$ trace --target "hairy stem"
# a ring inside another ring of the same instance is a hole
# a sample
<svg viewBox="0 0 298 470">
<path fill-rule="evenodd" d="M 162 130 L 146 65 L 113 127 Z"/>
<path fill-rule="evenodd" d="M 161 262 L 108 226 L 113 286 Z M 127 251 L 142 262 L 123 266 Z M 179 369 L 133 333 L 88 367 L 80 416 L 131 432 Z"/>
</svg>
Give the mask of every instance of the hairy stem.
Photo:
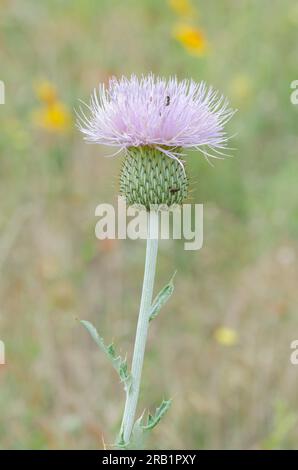
<svg viewBox="0 0 298 470">
<path fill-rule="evenodd" d="M 135 342 L 131 369 L 132 383 L 130 389 L 127 394 L 122 423 L 120 433 L 121 437 L 125 444 L 129 443 L 134 423 L 139 394 L 145 349 L 147 337 L 150 311 L 151 306 L 156 266 L 157 253 L 158 249 L 158 213 L 151 210 L 148 214 L 146 258 L 142 292 Z"/>
</svg>

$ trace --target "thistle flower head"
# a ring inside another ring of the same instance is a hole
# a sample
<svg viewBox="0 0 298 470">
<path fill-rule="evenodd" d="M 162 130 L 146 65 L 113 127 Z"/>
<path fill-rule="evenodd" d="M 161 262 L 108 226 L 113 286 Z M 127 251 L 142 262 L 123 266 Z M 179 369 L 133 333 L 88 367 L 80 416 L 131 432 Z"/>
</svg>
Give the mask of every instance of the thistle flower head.
<svg viewBox="0 0 298 470">
<path fill-rule="evenodd" d="M 127 164 L 123 166 L 119 182 L 122 190 L 131 203 L 140 203 L 145 200 L 146 206 L 159 200 L 163 204 L 173 201 L 173 191 L 170 198 L 164 193 L 170 190 L 177 192 L 175 201 L 180 204 L 187 193 L 187 181 L 183 165 L 180 158 L 184 149 L 191 148 L 202 151 L 206 158 L 210 157 L 221 158 L 228 139 L 224 126 L 234 112 L 229 108 L 227 100 L 212 88 L 208 88 L 204 82 L 197 83 L 191 80 L 178 81 L 175 77 L 166 80 L 150 74 L 139 79 L 134 74 L 129 78 L 111 79 L 107 88 L 103 84 L 92 94 L 87 114 L 81 107 L 78 125 L 88 142 L 101 144 L 120 148 L 115 154 L 122 150 L 126 150 Z M 157 156 L 161 159 L 172 159 L 173 167 L 169 167 L 170 161 L 160 164 L 156 160 Z M 137 159 L 135 154 L 138 149 L 143 158 Z M 148 155 L 150 162 L 146 161 L 143 155 Z M 157 197 L 156 186 L 160 192 L 160 197 Z M 142 179 L 138 181 L 138 175 L 142 175 Z M 162 180 L 168 183 L 163 187 Z M 182 172 L 178 170 L 179 164 L 182 168 Z"/>
<path fill-rule="evenodd" d="M 150 74 L 139 79 L 134 74 L 129 78 L 111 79 L 107 88 L 103 85 L 99 85 L 99 91 L 95 90 L 90 100 L 88 117 L 81 109 L 81 115 L 79 119 L 79 126 L 87 141 L 100 144 L 126 149 L 130 147 L 153 146 L 171 157 L 177 156 L 176 149 L 187 148 L 193 148 L 204 151 L 211 157 L 226 145 L 227 137 L 224 126 L 234 112 L 229 108 L 227 100 L 212 88 L 208 88 L 204 82 L 197 83 L 191 80 L 178 81 L 176 77 L 166 80 Z"/>
</svg>

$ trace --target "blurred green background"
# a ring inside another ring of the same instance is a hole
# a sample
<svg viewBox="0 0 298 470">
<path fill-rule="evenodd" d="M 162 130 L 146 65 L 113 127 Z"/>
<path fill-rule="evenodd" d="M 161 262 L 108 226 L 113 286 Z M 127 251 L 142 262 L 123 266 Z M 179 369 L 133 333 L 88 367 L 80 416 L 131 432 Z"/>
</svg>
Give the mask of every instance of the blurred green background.
<svg viewBox="0 0 298 470">
<path fill-rule="evenodd" d="M 169 449 L 298 448 L 298 367 L 290 364 L 290 342 L 298 338 L 297 308 L 298 296 L 297 107 L 290 103 L 290 83 L 297 78 L 298 2 L 287 0 L 215 0 L 211 2 L 178 0 L 42 0 L 1 0 L 0 5 L 0 78 L 5 84 L 6 102 L 0 106 L 1 207 L 0 226 L 0 339 L 6 343 L 6 366 L 0 366 L 0 449 L 93 449 L 112 444 L 120 423 L 124 396 L 113 370 L 75 318 L 89 319 L 107 340 L 114 339 L 119 349 L 131 357 L 142 280 L 145 245 L 143 241 L 98 241 L 94 236 L 96 205 L 102 202 L 116 203 L 121 158 L 105 159 L 106 148 L 84 144 L 75 124 L 74 110 L 80 98 L 86 102 L 92 89 L 112 75 L 153 73 L 207 81 L 227 96 L 237 113 L 229 124 L 234 157 L 210 166 L 198 152 L 190 152 L 186 163 L 192 178 L 192 202 L 204 203 L 204 247 L 198 252 L 183 251 L 183 242 L 162 242 L 159 256 L 156 290 L 162 287 L 177 268 L 175 294 L 151 327 L 139 411 L 156 408 L 163 397 L 173 397 L 172 409 L 152 434 L 147 447 Z"/>
</svg>

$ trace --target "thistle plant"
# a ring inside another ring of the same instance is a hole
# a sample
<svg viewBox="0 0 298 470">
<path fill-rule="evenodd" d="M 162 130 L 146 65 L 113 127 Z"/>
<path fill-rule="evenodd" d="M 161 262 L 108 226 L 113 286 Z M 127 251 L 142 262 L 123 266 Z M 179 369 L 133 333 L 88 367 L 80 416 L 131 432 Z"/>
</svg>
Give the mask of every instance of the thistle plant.
<svg viewBox="0 0 298 470">
<path fill-rule="evenodd" d="M 205 158 L 224 158 L 228 139 L 224 126 L 233 114 L 226 99 L 217 92 L 203 83 L 186 80 L 178 82 L 176 78 L 162 79 L 151 74 L 140 79 L 133 75 L 129 78 L 111 79 L 107 88 L 102 84 L 92 95 L 87 110 L 80 108 L 78 125 L 86 141 L 118 148 L 113 156 L 123 152 L 124 158 L 120 174 L 120 194 L 125 197 L 128 205 L 142 206 L 147 211 L 147 244 L 142 292 L 131 367 L 116 352 L 113 344 L 107 345 L 90 322 L 81 321 L 100 348 L 111 361 L 124 386 L 126 397 L 122 422 L 116 444 L 120 448 L 139 447 L 145 434 L 157 425 L 170 406 L 171 400 L 164 400 L 153 415 L 136 419 L 136 415 L 146 343 L 149 325 L 172 294 L 174 289 L 173 276 L 152 302 L 158 247 L 158 225 L 159 209 L 183 204 L 188 195 L 189 183 L 183 158 L 185 149 L 194 149 L 202 152 Z"/>
</svg>

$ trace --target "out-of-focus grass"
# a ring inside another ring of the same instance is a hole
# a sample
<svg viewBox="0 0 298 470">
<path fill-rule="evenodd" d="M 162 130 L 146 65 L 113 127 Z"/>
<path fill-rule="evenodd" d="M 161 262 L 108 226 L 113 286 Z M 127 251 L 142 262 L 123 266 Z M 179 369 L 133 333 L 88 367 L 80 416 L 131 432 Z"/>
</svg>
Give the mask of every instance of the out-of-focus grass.
<svg viewBox="0 0 298 470">
<path fill-rule="evenodd" d="M 297 369 L 289 363 L 290 342 L 297 337 L 297 234 L 297 108 L 290 103 L 290 82 L 296 78 L 298 10 L 292 1 L 224 0 L 192 3 L 197 14 L 182 19 L 167 3 L 157 0 L 99 1 L 73 0 L 40 2 L 16 0 L 1 2 L 0 77 L 6 84 L 6 104 L 0 106 L 1 197 L 0 238 L 1 298 L 0 337 L 6 344 L 7 365 L 0 368 L 0 448 L 96 448 L 113 442 L 122 410 L 123 393 L 113 372 L 74 318 L 90 319 L 108 340 L 113 338 L 122 350 L 131 354 L 143 269 L 144 243 L 125 241 L 99 243 L 94 236 L 94 210 L 97 203 L 115 201 L 120 159 L 104 159 L 105 149 L 84 145 L 73 124 L 59 133 L 37 126 L 34 114 L 42 105 L 35 93 L 36 85 L 48 80 L 56 87 L 60 102 L 71 112 L 79 98 L 87 100 L 91 89 L 109 76 L 152 71 L 159 74 L 205 79 L 231 98 L 231 104 L 239 110 L 228 129 L 238 135 L 231 141 L 234 157 L 212 167 L 196 152 L 188 154 L 188 167 L 193 180 L 193 202 L 205 203 L 204 246 L 200 252 L 184 252 L 182 243 L 164 242 L 160 250 L 157 290 L 177 268 L 175 295 L 151 328 L 140 408 L 154 408 L 163 396 L 174 398 L 172 409 L 152 435 L 150 446 L 168 448 L 297 448 Z M 209 47 L 202 58 L 191 54 L 173 36 L 173 27 L 182 22 L 203 30 Z M 223 327 L 236 331 L 237 341 L 229 346 L 217 341 L 216 331 Z"/>
</svg>

